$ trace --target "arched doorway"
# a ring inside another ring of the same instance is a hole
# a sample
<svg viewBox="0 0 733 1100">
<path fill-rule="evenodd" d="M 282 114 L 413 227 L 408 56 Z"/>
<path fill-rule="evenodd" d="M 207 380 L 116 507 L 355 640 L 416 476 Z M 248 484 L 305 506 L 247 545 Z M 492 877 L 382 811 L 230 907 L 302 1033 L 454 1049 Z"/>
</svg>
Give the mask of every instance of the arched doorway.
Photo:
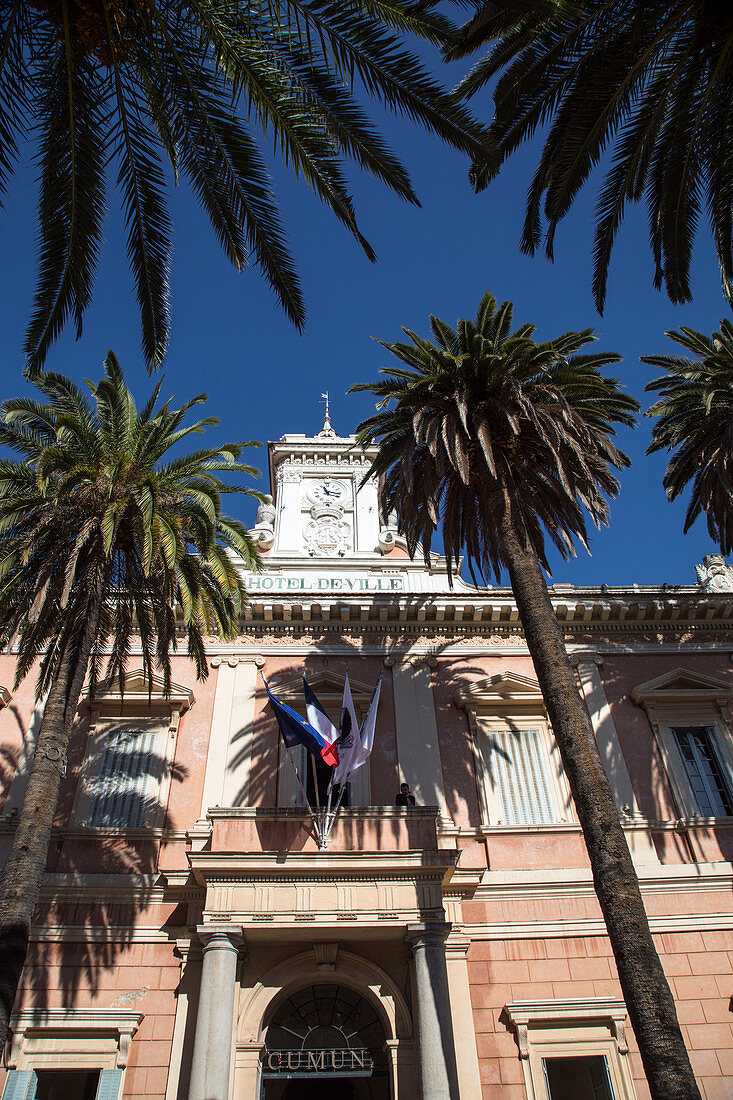
<svg viewBox="0 0 733 1100">
<path fill-rule="evenodd" d="M 353 989 L 333 983 L 318 983 L 303 987 L 279 1001 L 267 1027 L 261 1065 L 263 1100 L 390 1100 L 390 1091 L 384 1027 L 373 1005 Z"/>
</svg>

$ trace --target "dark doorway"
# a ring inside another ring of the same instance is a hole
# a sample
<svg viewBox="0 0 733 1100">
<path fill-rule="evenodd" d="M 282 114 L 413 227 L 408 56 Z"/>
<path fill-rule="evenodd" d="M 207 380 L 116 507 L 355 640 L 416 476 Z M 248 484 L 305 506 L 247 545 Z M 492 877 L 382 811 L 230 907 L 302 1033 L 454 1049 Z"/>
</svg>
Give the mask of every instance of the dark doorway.
<svg viewBox="0 0 733 1100">
<path fill-rule="evenodd" d="M 351 1082 L 347 1079 L 338 1079 L 329 1081 L 304 1079 L 290 1081 L 283 1096 L 283 1100 L 354 1100 L 355 1094 Z"/>
<path fill-rule="evenodd" d="M 262 1065 L 263 1100 L 390 1100 L 390 1086 L 383 1025 L 373 1005 L 354 990 L 334 983 L 324 982 L 295 990 L 277 1004 L 267 1027 Z"/>
</svg>

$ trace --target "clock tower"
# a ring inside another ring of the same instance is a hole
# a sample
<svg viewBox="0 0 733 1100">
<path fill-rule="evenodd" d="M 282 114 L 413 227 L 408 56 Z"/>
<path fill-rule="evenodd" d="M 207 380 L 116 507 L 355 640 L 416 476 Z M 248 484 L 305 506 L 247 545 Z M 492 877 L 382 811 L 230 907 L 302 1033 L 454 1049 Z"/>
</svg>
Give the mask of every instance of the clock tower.
<svg viewBox="0 0 733 1100">
<path fill-rule="evenodd" d="M 327 404 L 322 430 L 314 436 L 288 434 L 268 446 L 269 470 L 274 499 L 259 508 L 257 525 L 253 531 L 261 551 L 267 553 L 268 566 L 280 558 L 294 564 L 293 559 L 337 563 L 381 557 L 397 545 L 395 532 L 384 542 L 391 529 L 380 523 L 377 482 L 371 478 L 364 481 L 374 449 L 364 452 L 357 448 L 355 436 L 339 437 L 332 427 Z"/>
</svg>

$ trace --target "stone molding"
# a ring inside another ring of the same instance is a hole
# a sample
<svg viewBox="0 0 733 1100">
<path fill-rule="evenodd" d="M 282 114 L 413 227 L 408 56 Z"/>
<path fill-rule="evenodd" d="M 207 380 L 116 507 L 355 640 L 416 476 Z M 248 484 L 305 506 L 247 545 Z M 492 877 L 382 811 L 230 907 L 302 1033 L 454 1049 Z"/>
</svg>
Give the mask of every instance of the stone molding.
<svg viewBox="0 0 733 1100">
<path fill-rule="evenodd" d="M 265 666 L 265 659 L 260 653 L 239 653 L 229 655 L 218 655 L 213 657 L 210 662 L 211 668 L 217 668 L 224 664 L 232 668 L 236 668 L 239 664 L 254 663 L 259 670 Z"/>
<path fill-rule="evenodd" d="M 520 1054 L 523 1059 L 529 1058 L 529 1044 L 528 1031 L 531 1026 L 542 1023 L 556 1024 L 566 1022 L 570 1025 L 574 1024 L 608 1020 L 613 1037 L 617 1040 L 619 1055 L 628 1053 L 626 1034 L 627 1009 L 624 1001 L 607 998 L 590 998 L 564 1001 L 518 1001 L 505 1007 L 502 1014 L 515 1030 Z"/>
<path fill-rule="evenodd" d="M 125 689 L 123 695 L 117 681 L 100 683 L 93 698 L 87 694 L 86 699 L 92 714 L 91 725 L 94 726 L 102 718 L 123 716 L 132 709 L 134 713 L 139 709 L 154 715 L 157 711 L 166 710 L 170 712 L 170 725 L 171 733 L 177 731 L 180 717 L 195 704 L 195 697 L 192 689 L 176 683 L 171 683 L 169 693 L 165 692 L 163 677 L 154 674 L 148 679 L 141 667 L 125 673 Z M 120 715 L 108 712 L 119 709 Z"/>
<path fill-rule="evenodd" d="M 491 900 L 516 901 L 521 898 L 544 899 L 551 897 L 596 897 L 590 867 L 530 870 L 526 871 L 485 871 L 472 899 L 485 902 Z M 642 894 L 693 893 L 697 891 L 722 891 L 729 895 L 733 889 L 733 866 L 729 862 L 714 863 L 650 865 L 637 869 Z"/>
<path fill-rule="evenodd" d="M 239 925 L 233 925 L 216 922 L 206 922 L 196 926 L 196 933 L 202 945 L 202 950 L 205 955 L 211 950 L 228 950 L 237 952 L 245 943 L 244 929 Z"/>
<path fill-rule="evenodd" d="M 462 931 L 471 941 L 560 938 L 607 937 L 607 930 L 603 919 L 588 918 L 575 920 L 526 921 L 466 923 L 462 925 Z M 709 914 L 694 913 L 682 915 L 649 916 L 648 921 L 651 931 L 656 934 L 667 933 L 691 933 L 729 931 L 733 930 L 733 914 L 719 913 Z"/>
<path fill-rule="evenodd" d="M 338 942 L 325 942 L 317 941 L 312 944 L 313 953 L 316 961 L 316 969 L 319 971 L 334 971 L 340 945 Z"/>
<path fill-rule="evenodd" d="M 448 922 L 418 922 L 408 924 L 405 933 L 405 939 L 411 946 L 414 954 L 415 949 L 432 944 L 443 946 L 452 930 L 452 924 Z"/>
<path fill-rule="evenodd" d="M 55 1008 L 25 1009 L 11 1015 L 11 1025 L 13 1036 L 7 1068 L 15 1069 L 23 1052 L 24 1040 L 29 1033 L 50 1034 L 60 1034 L 63 1038 L 71 1033 L 86 1032 L 92 1039 L 111 1033 L 117 1044 L 116 1068 L 126 1068 L 131 1041 L 145 1014 L 123 1010 L 89 1008 L 77 1009 Z"/>
<path fill-rule="evenodd" d="M 455 705 L 469 712 L 485 714 L 496 714 L 502 718 L 519 713 L 529 713 L 534 717 L 546 716 L 546 709 L 540 686 L 536 679 L 510 670 L 478 680 L 467 687 L 459 689 L 454 693 L 453 700 Z"/>
<path fill-rule="evenodd" d="M 268 1018 L 276 1002 L 286 997 L 293 991 L 324 980 L 323 973 L 318 967 L 314 944 L 312 949 L 289 956 L 274 965 L 250 988 L 242 988 L 237 1029 L 237 1049 L 262 1042 L 265 1029 L 264 1021 Z M 412 1017 L 407 1001 L 396 982 L 376 963 L 341 946 L 333 960 L 333 970 L 329 972 L 328 981 L 351 988 L 367 999 L 375 1008 L 384 1026 L 387 1040 L 411 1039 L 412 1035 Z"/>
<path fill-rule="evenodd" d="M 425 665 L 431 669 L 437 667 L 438 662 L 436 657 L 432 653 L 426 654 L 405 653 L 403 654 L 389 653 L 384 658 L 383 664 L 388 668 L 392 668 L 397 665 L 419 667 Z"/>
</svg>

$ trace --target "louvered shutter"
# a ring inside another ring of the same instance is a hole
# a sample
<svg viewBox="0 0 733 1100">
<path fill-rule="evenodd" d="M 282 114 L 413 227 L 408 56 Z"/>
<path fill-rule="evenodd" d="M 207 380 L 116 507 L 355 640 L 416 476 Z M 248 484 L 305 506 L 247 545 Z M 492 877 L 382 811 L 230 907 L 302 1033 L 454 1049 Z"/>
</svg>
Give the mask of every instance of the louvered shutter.
<svg viewBox="0 0 733 1100">
<path fill-rule="evenodd" d="M 35 1100 L 37 1081 L 36 1073 L 32 1070 L 14 1071 L 8 1071 L 2 1096 L 2 1100 Z"/>
<path fill-rule="evenodd" d="M 101 757 L 96 779 L 92 781 L 92 797 L 87 824 L 94 826 L 139 828 L 147 824 L 146 818 L 154 805 L 154 794 L 163 764 L 155 752 L 160 728 L 158 722 L 141 722 L 134 724 L 110 725 L 107 731 L 100 731 Z"/>
<path fill-rule="evenodd" d="M 122 1069 L 117 1069 L 113 1070 L 101 1070 L 95 1100 L 119 1100 L 121 1090 L 122 1074 Z"/>
<path fill-rule="evenodd" d="M 721 756 L 714 727 L 688 727 L 672 727 L 673 736 L 693 794 L 698 812 L 705 817 L 730 816 L 733 811 L 733 800 L 731 796 L 730 781 L 721 764 Z"/>
<path fill-rule="evenodd" d="M 491 775 L 501 808 L 501 823 L 513 825 L 552 823 L 557 820 L 556 806 L 551 787 L 545 746 L 539 729 L 506 730 L 491 730 L 491 752 L 490 757 Z"/>
</svg>

